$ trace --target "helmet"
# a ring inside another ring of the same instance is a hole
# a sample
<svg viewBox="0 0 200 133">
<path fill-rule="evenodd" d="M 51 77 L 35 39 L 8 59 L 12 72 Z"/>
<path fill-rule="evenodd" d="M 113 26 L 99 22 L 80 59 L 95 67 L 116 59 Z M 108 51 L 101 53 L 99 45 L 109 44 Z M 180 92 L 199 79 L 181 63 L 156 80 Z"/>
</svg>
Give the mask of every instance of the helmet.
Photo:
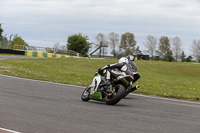
<svg viewBox="0 0 200 133">
<path fill-rule="evenodd" d="M 128 59 L 125 57 L 123 57 L 119 59 L 118 63 L 123 63 L 124 62 L 128 64 Z"/>
<path fill-rule="evenodd" d="M 127 56 L 127 57 L 129 61 L 134 61 L 134 56 L 130 55 Z"/>
</svg>

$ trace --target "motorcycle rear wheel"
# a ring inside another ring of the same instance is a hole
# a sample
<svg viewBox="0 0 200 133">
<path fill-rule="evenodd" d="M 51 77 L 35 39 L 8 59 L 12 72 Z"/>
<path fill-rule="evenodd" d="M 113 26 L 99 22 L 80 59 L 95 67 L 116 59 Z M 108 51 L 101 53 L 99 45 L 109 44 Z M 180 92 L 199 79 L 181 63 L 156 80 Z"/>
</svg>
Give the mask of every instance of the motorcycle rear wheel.
<svg viewBox="0 0 200 133">
<path fill-rule="evenodd" d="M 91 87 L 87 87 L 83 92 L 81 97 L 82 101 L 89 101 L 90 99 L 90 91 Z"/>
<path fill-rule="evenodd" d="M 115 90 L 114 94 L 110 97 L 106 96 L 105 99 L 106 104 L 110 105 L 114 105 L 118 103 L 123 97 L 125 94 L 125 87 L 123 85 L 119 84 L 115 86 Z"/>
</svg>

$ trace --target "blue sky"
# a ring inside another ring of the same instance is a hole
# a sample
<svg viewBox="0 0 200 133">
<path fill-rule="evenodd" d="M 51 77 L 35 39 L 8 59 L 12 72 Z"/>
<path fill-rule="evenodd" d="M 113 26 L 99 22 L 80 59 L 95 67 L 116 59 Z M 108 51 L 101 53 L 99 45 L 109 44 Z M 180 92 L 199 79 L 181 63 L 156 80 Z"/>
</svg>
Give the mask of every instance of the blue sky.
<svg viewBox="0 0 200 133">
<path fill-rule="evenodd" d="M 143 43 L 148 35 L 154 35 L 158 40 L 162 36 L 168 36 L 169 38 L 173 38 L 178 35 L 182 41 L 182 45 L 187 55 L 191 54 L 189 46 L 190 47 L 194 39 L 200 39 L 200 1 L 196 0 L 124 0 L 0 0 L 0 21 L 4 30 L 3 34 L 7 34 L 7 38 L 12 34 L 18 34 L 30 45 L 34 46 L 53 47 L 54 43 L 59 42 L 63 45 L 66 44 L 67 37 L 75 33 L 81 33 L 88 36 L 91 42 L 95 42 L 95 36 L 100 32 L 107 35 L 111 32 L 117 33 L 120 35 L 126 32 L 130 32 L 134 33 L 137 44 L 141 50 L 145 50 Z"/>
</svg>

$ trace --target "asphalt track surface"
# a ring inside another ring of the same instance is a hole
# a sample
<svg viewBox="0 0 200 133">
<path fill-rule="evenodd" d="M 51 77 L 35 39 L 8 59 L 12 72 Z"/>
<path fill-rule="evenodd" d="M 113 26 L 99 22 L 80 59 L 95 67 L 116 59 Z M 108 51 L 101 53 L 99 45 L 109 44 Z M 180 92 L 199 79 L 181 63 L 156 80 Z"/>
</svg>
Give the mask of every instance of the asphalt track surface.
<svg viewBox="0 0 200 133">
<path fill-rule="evenodd" d="M 200 104 L 196 102 L 166 99 L 155 97 L 150 97 L 142 95 L 129 95 L 126 99 L 122 99 L 117 105 L 113 106 L 106 105 L 105 103 L 95 101 L 83 102 L 80 97 L 84 88 L 79 86 L 68 85 L 32 80 L 22 79 L 8 76 L 0 75 L 0 127 L 24 133 L 79 133 L 94 133 L 98 132 L 105 133 L 123 133 L 121 132 L 130 133 L 158 133 L 163 132 L 170 133 L 168 132 L 179 133 L 198 133 L 200 130 Z"/>
</svg>

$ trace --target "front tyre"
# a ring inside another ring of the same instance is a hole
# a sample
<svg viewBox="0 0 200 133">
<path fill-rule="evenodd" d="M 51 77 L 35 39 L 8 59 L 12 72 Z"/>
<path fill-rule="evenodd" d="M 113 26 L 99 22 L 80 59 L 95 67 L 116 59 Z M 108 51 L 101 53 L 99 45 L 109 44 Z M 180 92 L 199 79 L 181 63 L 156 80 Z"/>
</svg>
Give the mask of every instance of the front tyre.
<svg viewBox="0 0 200 133">
<path fill-rule="evenodd" d="M 87 87 L 83 92 L 81 97 L 82 101 L 89 101 L 90 99 L 90 91 L 91 87 Z"/>
<path fill-rule="evenodd" d="M 119 84 L 115 86 L 115 91 L 113 95 L 108 97 L 108 95 L 105 99 L 106 104 L 111 105 L 115 105 L 116 104 L 124 97 L 125 93 L 125 87 L 123 85 Z"/>
</svg>

